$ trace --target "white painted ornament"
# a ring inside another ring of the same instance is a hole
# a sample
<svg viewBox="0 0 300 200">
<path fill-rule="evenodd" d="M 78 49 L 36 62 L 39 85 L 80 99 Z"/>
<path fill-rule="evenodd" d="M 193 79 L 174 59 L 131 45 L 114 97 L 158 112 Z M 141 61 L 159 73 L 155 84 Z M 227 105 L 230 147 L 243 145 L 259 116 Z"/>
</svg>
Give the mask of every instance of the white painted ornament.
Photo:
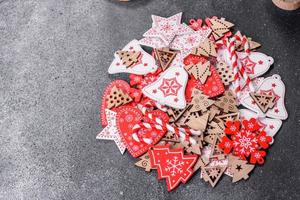
<svg viewBox="0 0 300 200">
<path fill-rule="evenodd" d="M 140 75 L 145 75 L 149 73 L 152 73 L 156 71 L 158 67 L 156 64 L 155 59 L 149 54 L 142 49 L 137 40 L 133 40 L 127 44 L 122 50 L 123 51 L 130 51 L 141 52 L 141 54 L 138 58 L 138 62 L 129 67 L 123 64 L 119 56 L 115 53 L 114 55 L 114 59 L 109 68 L 108 71 L 109 74 L 124 73 L 128 73 Z"/>
<path fill-rule="evenodd" d="M 185 95 L 185 90 L 188 78 L 188 75 L 186 71 L 181 67 L 174 65 L 170 67 L 164 72 L 160 75 L 159 79 L 154 82 L 148 86 L 144 87 L 142 91 L 144 95 L 154 100 L 163 105 L 166 105 L 174 108 L 181 109 L 185 108 L 186 104 Z"/>
<path fill-rule="evenodd" d="M 247 56 L 247 54 L 243 52 L 237 52 L 238 57 L 245 68 L 247 72 L 247 73 L 251 79 L 255 78 L 262 75 L 268 71 L 270 67 L 274 62 L 274 59 L 271 57 L 266 55 L 266 54 L 259 52 L 251 52 L 249 56 Z"/>
<path fill-rule="evenodd" d="M 237 62 L 239 67 L 244 66 L 247 73 L 250 79 L 253 79 L 262 75 L 268 71 L 270 67 L 274 62 L 274 59 L 271 57 L 266 55 L 266 54 L 259 52 L 250 52 L 250 56 L 247 56 L 247 54 L 243 52 L 237 52 L 238 57 L 238 61 Z M 230 55 L 228 51 L 225 47 L 222 47 L 218 49 L 217 54 L 217 60 L 219 61 L 223 61 L 228 65 L 232 67 L 230 60 Z M 241 78 L 240 79 L 240 84 L 241 88 L 245 88 L 245 80 Z"/>
<path fill-rule="evenodd" d="M 116 117 L 117 113 L 108 109 L 105 109 L 106 115 L 106 117 L 108 124 L 96 137 L 96 139 L 105 140 L 114 140 L 121 154 L 124 154 L 126 147 L 120 136 L 120 134 L 117 128 L 116 121 Z"/>
<path fill-rule="evenodd" d="M 265 117 L 263 117 L 259 118 L 257 114 L 257 113 L 247 109 L 240 109 L 239 111 L 241 120 L 245 119 L 248 120 L 252 118 L 254 118 L 258 120 L 259 124 L 262 128 L 260 129 L 265 131 L 267 135 L 272 137 L 272 141 L 271 143 L 272 145 L 274 141 L 274 137 L 281 127 L 282 123 L 282 121 L 278 119 L 273 119 Z"/>
<path fill-rule="evenodd" d="M 143 34 L 144 37 L 149 38 L 158 38 L 162 40 L 166 47 L 167 46 L 172 42 L 172 41 L 176 35 L 182 35 L 191 32 L 192 30 L 189 26 L 183 23 L 181 23 L 182 13 L 182 12 L 167 18 L 166 18 L 154 15 L 152 15 L 152 19 L 153 21 L 152 26 L 148 31 Z"/>
<path fill-rule="evenodd" d="M 285 86 L 283 82 L 281 81 L 281 77 L 276 74 L 272 76 L 264 79 L 260 85 L 259 85 L 257 90 L 256 93 L 262 94 L 273 95 L 276 97 L 275 100 L 275 106 L 267 111 L 266 113 L 263 113 L 249 94 L 244 97 L 241 101 L 241 104 L 247 108 L 257 113 L 259 117 L 264 117 L 266 116 L 272 118 L 284 120 L 287 119 L 288 115 L 284 104 L 285 92 Z"/>
</svg>

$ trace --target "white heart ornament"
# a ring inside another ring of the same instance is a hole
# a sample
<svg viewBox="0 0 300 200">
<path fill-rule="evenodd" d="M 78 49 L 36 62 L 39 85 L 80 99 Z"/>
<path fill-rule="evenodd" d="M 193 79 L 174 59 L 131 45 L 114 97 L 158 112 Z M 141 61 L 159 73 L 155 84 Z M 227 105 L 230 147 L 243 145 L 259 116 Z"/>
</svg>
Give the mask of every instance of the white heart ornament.
<svg viewBox="0 0 300 200">
<path fill-rule="evenodd" d="M 123 73 L 128 73 L 140 75 L 145 75 L 149 73 L 152 73 L 156 71 L 158 67 L 155 63 L 155 59 L 149 54 L 142 49 L 137 40 L 133 40 L 127 44 L 122 50 L 123 51 L 130 51 L 141 52 L 141 54 L 138 59 L 138 62 L 136 63 L 132 66 L 128 67 L 125 65 L 123 65 L 121 60 L 119 56 L 115 53 L 114 56 L 115 57 L 108 70 L 109 75 L 110 74 Z"/>
<path fill-rule="evenodd" d="M 272 137 L 272 140 L 271 145 L 274 141 L 274 137 L 281 127 L 282 123 L 282 121 L 278 119 L 264 118 L 258 118 L 257 113 L 247 109 L 241 109 L 239 110 L 240 114 L 240 118 L 243 120 L 244 119 L 248 120 L 252 118 L 254 118 L 258 120 L 260 125 L 267 135 Z"/>
<path fill-rule="evenodd" d="M 163 105 L 166 105 L 175 108 L 181 109 L 185 108 L 186 104 L 185 95 L 185 90 L 188 78 L 188 75 L 186 71 L 181 67 L 175 66 L 173 65 L 160 75 L 159 79 L 154 82 L 148 86 L 144 87 L 142 91 L 144 95 L 154 100 Z"/>
<path fill-rule="evenodd" d="M 250 78 L 252 79 L 256 77 L 260 76 L 267 72 L 272 64 L 274 63 L 274 59 L 271 57 L 266 55 L 266 54 L 259 52 L 251 52 L 249 56 L 247 56 L 247 54 L 243 52 L 238 52 L 237 54 L 240 61 L 245 68 Z"/>
<path fill-rule="evenodd" d="M 276 97 L 275 102 L 276 102 L 275 106 L 271 109 L 270 109 L 265 113 L 263 113 L 249 94 L 244 97 L 241 101 L 241 104 L 247 108 L 257 113 L 259 117 L 264 117 L 266 116 L 272 118 L 284 120 L 287 119 L 288 115 L 284 103 L 285 90 L 285 86 L 283 82 L 281 81 L 281 77 L 276 74 L 272 76 L 264 79 L 262 83 L 258 86 L 257 93 L 262 94 L 273 95 Z"/>
</svg>

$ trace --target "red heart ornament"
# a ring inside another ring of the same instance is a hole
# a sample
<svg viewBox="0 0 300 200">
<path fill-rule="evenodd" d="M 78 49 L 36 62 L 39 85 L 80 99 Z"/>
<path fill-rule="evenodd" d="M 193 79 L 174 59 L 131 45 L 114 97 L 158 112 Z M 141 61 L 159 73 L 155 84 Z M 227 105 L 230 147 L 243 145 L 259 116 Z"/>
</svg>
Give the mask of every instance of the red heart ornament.
<svg viewBox="0 0 300 200">
<path fill-rule="evenodd" d="M 212 98 L 224 93 L 225 89 L 221 79 L 220 78 L 215 68 L 211 65 L 210 69 L 211 73 L 211 76 L 207 78 L 207 79 L 205 83 L 206 84 L 202 84 L 198 81 L 197 80 L 198 83 L 196 87 L 196 88 L 200 89 L 203 93 L 204 94 Z"/>
<path fill-rule="evenodd" d="M 128 93 L 130 92 L 130 86 L 126 81 L 120 80 L 114 80 L 116 81 L 112 81 L 106 88 L 103 94 L 101 107 L 100 110 L 100 114 L 101 122 L 102 126 L 105 126 L 109 123 L 107 123 L 105 110 L 107 107 L 106 98 L 110 93 L 112 88 L 115 86 L 125 92 Z M 111 110 L 116 111 L 116 108 L 111 108 Z"/>
<path fill-rule="evenodd" d="M 164 136 L 165 132 L 152 128 L 151 129 L 141 128 L 137 133 L 139 138 L 147 138 L 152 140 L 152 144 L 148 144 L 141 140 L 140 142 L 135 140 L 132 136 L 133 132 L 133 126 L 136 124 L 140 123 L 142 120 L 143 116 L 140 110 L 134 107 L 128 106 L 122 106 L 117 112 L 117 119 L 116 124 L 123 142 L 124 142 L 130 154 L 135 158 L 140 156 L 147 152 L 149 148 L 158 142 Z"/>
</svg>

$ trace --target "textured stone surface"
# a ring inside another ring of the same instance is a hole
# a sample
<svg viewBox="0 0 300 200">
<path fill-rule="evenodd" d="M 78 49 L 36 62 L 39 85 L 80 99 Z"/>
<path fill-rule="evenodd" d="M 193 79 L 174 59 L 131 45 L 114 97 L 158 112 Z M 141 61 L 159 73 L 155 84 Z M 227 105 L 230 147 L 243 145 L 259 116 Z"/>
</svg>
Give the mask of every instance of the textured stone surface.
<svg viewBox="0 0 300 200">
<path fill-rule="evenodd" d="M 107 0 L 0 0 L 0 199 L 123 199 L 254 199 L 300 199 L 299 192 L 299 127 L 300 123 L 299 98 L 300 94 L 299 85 L 300 26 L 299 11 L 285 12 L 274 7 L 271 0 L 251 0 L 237 1 L 215 0 L 191 0 L 187 1 L 177 0 L 133 0 L 129 3 Z M 151 14 L 169 16 L 180 11 L 184 11 L 184 20 L 194 17 L 202 17 L 216 15 L 225 17 L 236 24 L 239 29 L 263 44 L 261 51 L 274 57 L 275 63 L 267 75 L 279 73 L 286 84 L 286 105 L 290 115 L 275 139 L 274 145 L 270 148 L 266 164 L 262 167 L 257 167 L 248 181 L 232 184 L 228 177 L 224 177 L 214 190 L 200 179 L 198 173 L 189 182 L 169 194 L 166 190 L 164 181 L 157 181 L 155 172 L 147 173 L 133 166 L 134 160 L 127 153 L 122 157 L 112 141 L 96 141 L 95 136 L 102 129 L 99 125 L 99 111 L 100 99 L 105 85 L 119 76 L 109 76 L 106 72 L 113 57 L 113 52 L 122 47 L 133 38 L 140 39 L 143 33 L 151 26 Z"/>
</svg>

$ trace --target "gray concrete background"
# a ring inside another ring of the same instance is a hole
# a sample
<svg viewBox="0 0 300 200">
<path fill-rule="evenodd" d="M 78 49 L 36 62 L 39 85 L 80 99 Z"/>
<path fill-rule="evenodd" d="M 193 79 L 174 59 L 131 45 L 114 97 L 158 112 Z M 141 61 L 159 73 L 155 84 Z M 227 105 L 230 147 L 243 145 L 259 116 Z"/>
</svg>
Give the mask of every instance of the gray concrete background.
<svg viewBox="0 0 300 200">
<path fill-rule="evenodd" d="M 208 0 L 135 0 L 124 4 L 109 0 L 0 0 L 0 199 L 114 199 L 233 199 L 300 199 L 299 163 L 299 129 L 300 122 L 299 99 L 300 11 L 285 12 L 274 7 L 271 0 L 246 0 L 242 1 Z M 140 39 L 142 35 L 151 25 L 151 14 L 169 16 L 180 11 L 184 11 L 184 20 L 194 17 L 202 18 L 215 15 L 222 16 L 235 23 L 237 28 L 263 44 L 261 51 L 274 57 L 275 63 L 267 75 L 279 73 L 286 85 L 286 105 L 290 117 L 283 125 L 268 153 L 267 161 L 263 167 L 257 167 L 248 181 L 232 184 L 228 177 L 224 177 L 214 190 L 199 178 L 198 173 L 185 185 L 181 185 L 176 191 L 167 193 L 164 181 L 156 181 L 156 172 L 148 173 L 133 166 L 134 160 L 127 153 L 122 157 L 112 141 L 98 141 L 94 138 L 101 129 L 99 125 L 99 111 L 100 99 L 105 86 L 119 76 L 110 76 L 105 72 L 113 58 L 113 52 L 122 47 L 133 38 Z"/>
</svg>

